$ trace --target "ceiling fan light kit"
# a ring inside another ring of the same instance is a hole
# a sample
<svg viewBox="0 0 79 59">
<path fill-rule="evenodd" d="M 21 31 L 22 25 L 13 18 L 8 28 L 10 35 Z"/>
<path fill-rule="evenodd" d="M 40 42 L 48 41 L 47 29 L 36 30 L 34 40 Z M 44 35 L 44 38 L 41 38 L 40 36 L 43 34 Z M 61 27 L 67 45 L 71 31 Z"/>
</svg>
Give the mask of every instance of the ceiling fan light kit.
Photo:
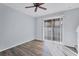
<svg viewBox="0 0 79 59">
<path fill-rule="evenodd" d="M 27 8 L 31 8 L 35 7 L 35 10 L 33 11 L 37 12 L 38 8 L 45 10 L 47 10 L 47 8 L 40 6 L 44 4 L 45 3 L 33 3 L 33 6 L 24 7 Z"/>
</svg>

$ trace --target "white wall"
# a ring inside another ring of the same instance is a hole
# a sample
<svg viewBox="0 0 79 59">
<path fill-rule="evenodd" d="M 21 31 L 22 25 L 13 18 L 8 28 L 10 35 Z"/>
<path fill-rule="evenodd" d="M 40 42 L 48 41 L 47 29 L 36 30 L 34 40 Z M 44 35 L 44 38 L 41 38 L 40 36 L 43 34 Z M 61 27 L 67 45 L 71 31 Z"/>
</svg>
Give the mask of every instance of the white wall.
<svg viewBox="0 0 79 59">
<path fill-rule="evenodd" d="M 79 25 L 76 30 L 77 34 L 77 38 L 78 46 L 78 56 L 79 54 Z"/>
<path fill-rule="evenodd" d="M 67 45 L 75 47 L 73 46 L 77 45 L 77 34 L 76 30 L 79 24 L 79 8 L 77 9 L 71 10 L 64 13 L 64 18 L 63 25 L 64 29 L 63 38 L 63 43 Z"/>
<path fill-rule="evenodd" d="M 6 6 L 2 4 L 0 4 L 0 51 L 4 50 L 8 48 L 10 48 L 23 43 L 26 42 L 27 42 L 34 39 L 34 33 L 35 35 L 34 30 L 34 20 L 35 22 L 34 18 L 31 17 L 20 12 Z"/>
<path fill-rule="evenodd" d="M 41 39 L 43 38 L 43 20 L 49 19 L 57 17 L 63 17 L 63 42 L 61 42 L 65 45 L 72 46 L 73 48 L 76 44 L 77 46 L 77 35 L 76 31 L 77 27 L 79 24 L 79 9 L 77 8 L 78 9 L 74 9 L 60 12 L 53 14 L 51 14 L 39 17 L 38 19 L 37 17 L 37 37 Z"/>
<path fill-rule="evenodd" d="M 36 27 L 37 31 L 36 30 L 36 35 L 35 35 L 37 39 L 42 40 L 43 40 L 43 20 L 41 19 L 37 19 L 37 23 Z"/>
</svg>

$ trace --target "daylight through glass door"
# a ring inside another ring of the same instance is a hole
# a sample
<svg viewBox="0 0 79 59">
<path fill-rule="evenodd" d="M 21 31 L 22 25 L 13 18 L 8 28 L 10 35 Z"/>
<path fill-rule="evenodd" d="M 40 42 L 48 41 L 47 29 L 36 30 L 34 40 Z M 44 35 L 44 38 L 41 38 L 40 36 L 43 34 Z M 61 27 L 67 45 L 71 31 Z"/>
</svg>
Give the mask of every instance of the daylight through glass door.
<svg viewBox="0 0 79 59">
<path fill-rule="evenodd" d="M 49 40 L 61 42 L 62 40 L 62 18 L 56 18 L 54 19 L 44 20 L 44 39 Z"/>
</svg>

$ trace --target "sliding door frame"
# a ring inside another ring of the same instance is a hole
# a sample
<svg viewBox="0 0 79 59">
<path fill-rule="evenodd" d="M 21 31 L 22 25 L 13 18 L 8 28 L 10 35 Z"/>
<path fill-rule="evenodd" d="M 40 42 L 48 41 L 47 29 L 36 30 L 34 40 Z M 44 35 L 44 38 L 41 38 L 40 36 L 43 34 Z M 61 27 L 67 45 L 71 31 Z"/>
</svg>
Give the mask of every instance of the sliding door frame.
<svg viewBox="0 0 79 59">
<path fill-rule="evenodd" d="M 63 40 L 63 17 L 57 17 L 61 19 L 60 20 L 62 24 L 60 27 L 61 27 L 60 30 L 60 42 L 58 43 L 62 44 Z M 45 35 L 44 32 L 45 32 L 44 29 L 44 21 L 46 20 L 43 20 L 43 40 L 47 40 L 45 39 Z M 51 18 L 52 20 L 56 18 Z M 47 20 L 49 20 L 48 18 Z"/>
</svg>

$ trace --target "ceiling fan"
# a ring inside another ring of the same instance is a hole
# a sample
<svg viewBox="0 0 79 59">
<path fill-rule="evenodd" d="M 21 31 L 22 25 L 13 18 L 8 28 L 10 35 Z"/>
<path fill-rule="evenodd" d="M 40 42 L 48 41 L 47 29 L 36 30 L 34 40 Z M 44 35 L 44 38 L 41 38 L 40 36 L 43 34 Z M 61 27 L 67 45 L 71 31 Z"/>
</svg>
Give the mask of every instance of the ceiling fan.
<svg viewBox="0 0 79 59">
<path fill-rule="evenodd" d="M 45 3 L 33 3 L 33 6 L 24 7 L 27 8 L 31 8 L 35 7 L 35 10 L 33 11 L 37 12 L 37 9 L 40 8 L 44 10 L 47 10 L 47 8 L 40 6 L 44 4 Z"/>
</svg>

